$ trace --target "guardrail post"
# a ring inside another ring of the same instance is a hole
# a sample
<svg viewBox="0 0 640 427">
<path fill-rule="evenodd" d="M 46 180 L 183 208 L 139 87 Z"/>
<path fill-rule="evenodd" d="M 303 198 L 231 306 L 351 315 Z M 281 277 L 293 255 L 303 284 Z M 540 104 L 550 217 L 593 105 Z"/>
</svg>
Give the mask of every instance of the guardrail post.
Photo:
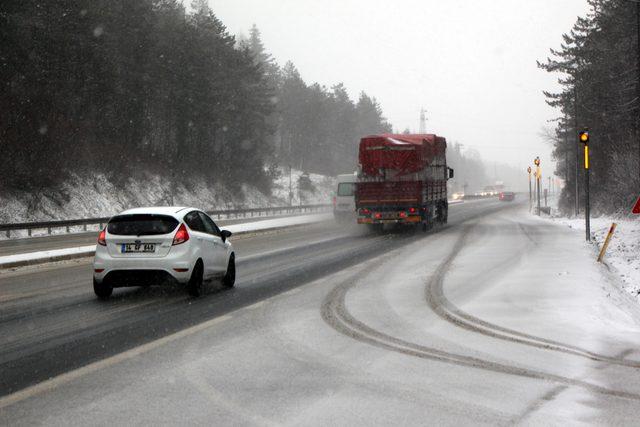
<svg viewBox="0 0 640 427">
<path fill-rule="evenodd" d="M 83 226 L 83 229 L 86 233 L 87 229 L 87 225 L 86 222 Z"/>
<path fill-rule="evenodd" d="M 6 230 L 6 237 L 9 238 L 10 238 L 10 230 Z"/>
<path fill-rule="evenodd" d="M 68 226 L 66 226 L 66 233 L 70 233 L 70 227 Z"/>
<path fill-rule="evenodd" d="M 51 233 L 51 227 L 47 227 L 47 231 L 50 236 Z"/>
<path fill-rule="evenodd" d="M 28 229 L 28 236 L 31 237 L 32 235 L 32 231 L 29 227 Z"/>
<path fill-rule="evenodd" d="M 99 224 L 99 228 L 101 231 L 103 227 L 103 223 L 101 221 Z"/>
</svg>

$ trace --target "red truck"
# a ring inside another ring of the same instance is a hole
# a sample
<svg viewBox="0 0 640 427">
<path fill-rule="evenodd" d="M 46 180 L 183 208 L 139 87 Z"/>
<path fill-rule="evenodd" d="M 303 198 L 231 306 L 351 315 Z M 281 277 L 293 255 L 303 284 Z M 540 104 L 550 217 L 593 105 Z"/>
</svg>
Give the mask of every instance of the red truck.
<svg viewBox="0 0 640 427">
<path fill-rule="evenodd" d="M 369 136 L 362 138 L 359 147 L 359 161 L 360 165 L 355 190 L 355 201 L 358 223 L 367 225 L 374 229 L 381 229 L 387 223 L 421 226 L 424 231 L 428 230 L 436 223 L 446 223 L 448 215 L 447 186 L 447 179 L 453 178 L 453 169 L 446 167 L 446 139 L 432 134 L 383 134 Z"/>
</svg>

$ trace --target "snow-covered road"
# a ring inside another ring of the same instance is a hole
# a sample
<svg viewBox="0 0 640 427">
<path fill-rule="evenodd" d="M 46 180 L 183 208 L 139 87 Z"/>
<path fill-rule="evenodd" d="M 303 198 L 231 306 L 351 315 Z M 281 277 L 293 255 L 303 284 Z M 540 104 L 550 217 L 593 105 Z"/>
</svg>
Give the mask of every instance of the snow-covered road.
<svg viewBox="0 0 640 427">
<path fill-rule="evenodd" d="M 0 424 L 84 425 L 89 424 L 341 425 L 582 424 L 634 424 L 640 405 L 640 307 L 593 258 L 593 252 L 584 245 L 581 232 L 530 216 L 524 206 L 487 201 L 452 208 L 450 226 L 427 235 L 362 236 L 318 229 L 282 242 L 253 243 L 238 288 L 228 294 L 213 294 L 179 308 L 200 318 L 138 345 L 88 360 L 83 366 L 67 370 L 0 399 Z M 173 295 L 142 294 L 115 299 L 100 315 L 134 310 L 165 311 L 163 298 L 176 307 L 182 301 Z M 10 358 L 28 354 L 27 349 L 0 354 L 0 370 L 19 365 Z M 286 243 L 285 257 L 260 260 L 260 253 Z M 35 319 L 30 329 L 27 324 L 14 340 L 33 339 Z M 250 296 L 259 289 L 264 293 L 261 298 Z M 171 321 L 180 322 L 180 313 Z"/>
</svg>

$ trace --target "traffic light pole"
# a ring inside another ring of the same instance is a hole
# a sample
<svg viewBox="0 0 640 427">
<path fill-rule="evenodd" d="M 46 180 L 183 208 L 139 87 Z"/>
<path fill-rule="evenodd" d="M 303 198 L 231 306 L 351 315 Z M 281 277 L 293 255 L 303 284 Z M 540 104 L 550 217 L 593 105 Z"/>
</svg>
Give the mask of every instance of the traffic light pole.
<svg viewBox="0 0 640 427">
<path fill-rule="evenodd" d="M 589 179 L 590 175 L 589 142 L 589 132 L 587 128 L 582 131 L 578 133 L 579 140 L 584 146 L 584 158 L 585 180 L 585 223 L 586 241 L 590 241 L 590 196 Z"/>
<path fill-rule="evenodd" d="M 539 173 L 539 169 L 538 167 L 537 180 L 537 212 L 538 216 L 540 216 L 541 192 L 541 178 Z"/>
<path fill-rule="evenodd" d="M 536 166 L 535 175 L 536 190 L 537 198 L 537 215 L 540 216 L 540 203 L 541 195 L 540 197 L 541 187 L 541 175 L 540 160 L 537 156 L 534 160 L 534 165 Z"/>
<path fill-rule="evenodd" d="M 531 174 L 531 169 L 529 166 L 527 170 L 528 171 L 529 185 L 529 209 L 530 213 L 532 209 L 532 197 L 533 197 L 532 193 Z"/>
<path fill-rule="evenodd" d="M 588 241 L 590 241 L 590 199 L 589 178 L 590 172 L 588 168 L 586 168 L 585 173 L 585 217 L 586 239 Z M 588 156 L 588 147 L 585 147 L 585 157 Z"/>
</svg>

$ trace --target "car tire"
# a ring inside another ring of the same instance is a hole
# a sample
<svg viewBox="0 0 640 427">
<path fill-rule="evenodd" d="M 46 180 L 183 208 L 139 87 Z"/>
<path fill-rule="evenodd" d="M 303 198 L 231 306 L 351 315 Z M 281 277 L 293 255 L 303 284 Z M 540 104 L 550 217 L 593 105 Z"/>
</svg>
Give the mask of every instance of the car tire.
<svg viewBox="0 0 640 427">
<path fill-rule="evenodd" d="M 187 290 L 190 295 L 196 297 L 200 296 L 204 293 L 204 289 L 203 266 L 200 260 L 196 263 L 191 276 L 187 284 Z"/>
<path fill-rule="evenodd" d="M 235 258 L 234 254 L 231 254 L 228 265 L 227 270 L 224 277 L 223 276 L 222 285 L 227 288 L 231 288 L 234 286 L 236 273 L 235 266 Z"/>
<path fill-rule="evenodd" d="M 104 279 L 102 283 L 98 283 L 94 277 L 93 282 L 93 286 L 94 292 L 99 299 L 107 300 L 112 294 L 113 290 L 113 286 Z"/>
</svg>

